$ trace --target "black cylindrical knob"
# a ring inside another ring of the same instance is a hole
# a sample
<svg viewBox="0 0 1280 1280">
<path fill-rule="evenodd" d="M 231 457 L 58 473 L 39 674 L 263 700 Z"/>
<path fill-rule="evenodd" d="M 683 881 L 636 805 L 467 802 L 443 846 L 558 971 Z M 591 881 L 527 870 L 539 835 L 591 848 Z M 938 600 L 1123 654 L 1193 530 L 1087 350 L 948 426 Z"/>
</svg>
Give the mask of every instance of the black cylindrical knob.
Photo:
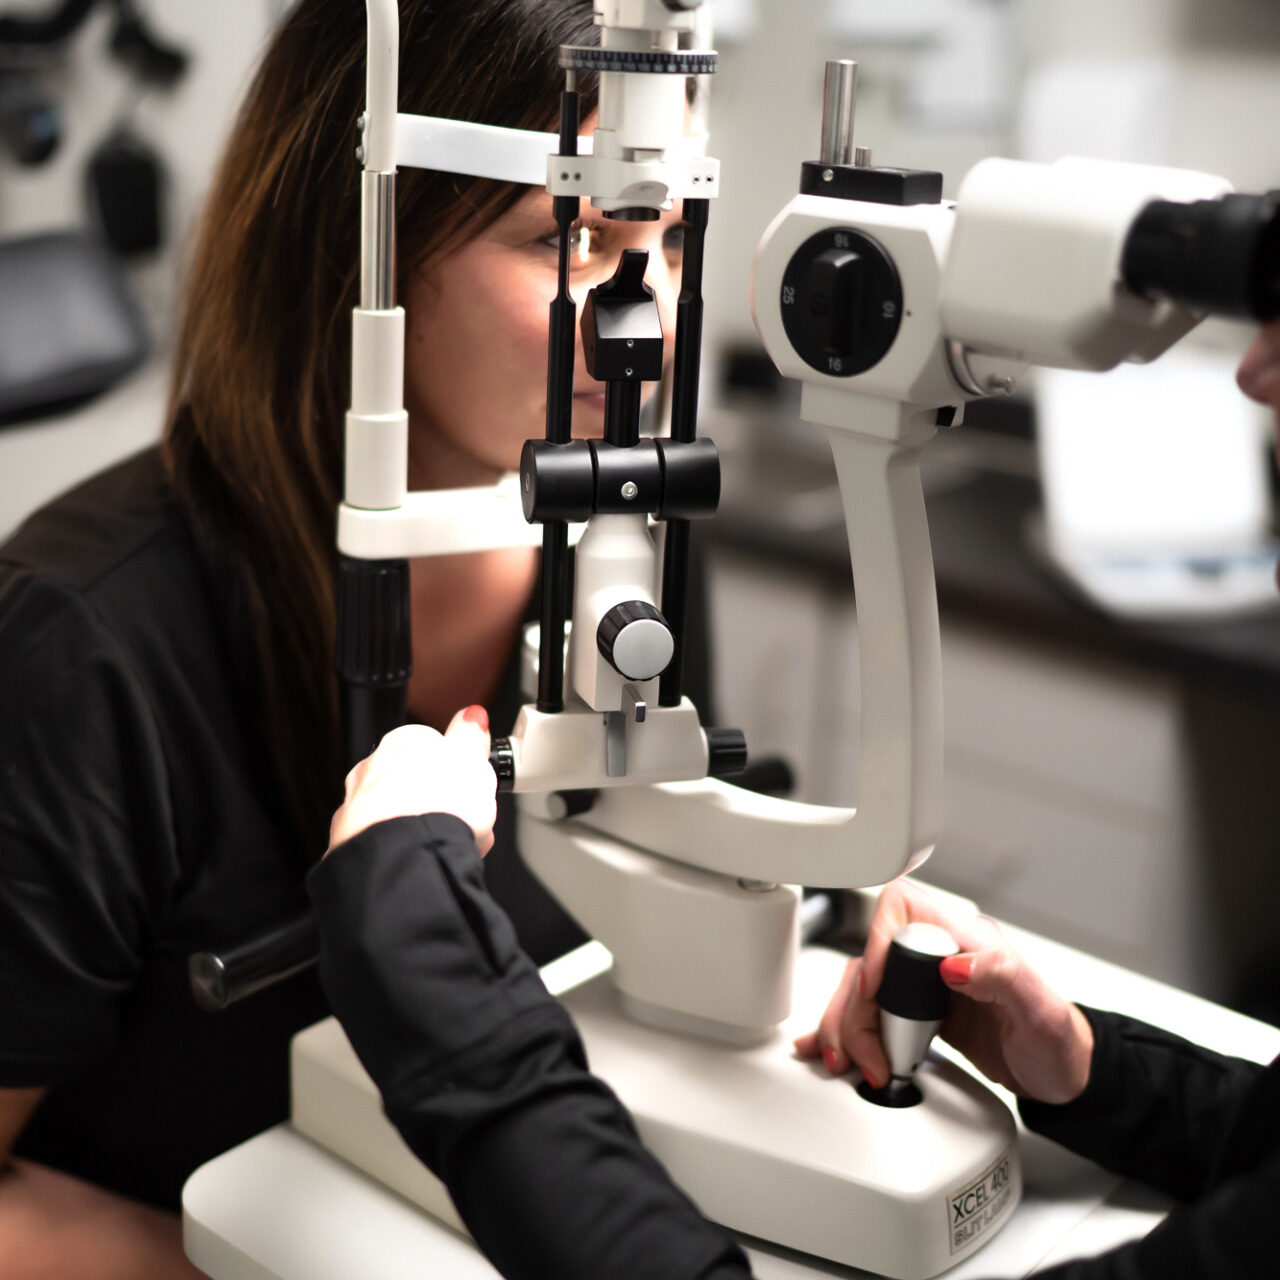
<svg viewBox="0 0 1280 1280">
<path fill-rule="evenodd" d="M 747 768 L 748 754 L 745 736 L 742 730 L 729 728 L 708 728 L 704 730 L 708 748 L 708 777 L 724 777 L 741 773 Z"/>
<path fill-rule="evenodd" d="M 663 469 L 658 440 L 642 439 L 632 447 L 619 447 L 602 440 L 591 440 L 590 447 L 595 465 L 594 512 L 605 514 L 654 513 L 662 500 Z"/>
<path fill-rule="evenodd" d="M 593 511 L 595 495 L 594 465 L 588 442 L 584 441 L 556 444 L 541 440 L 527 440 L 522 449 L 520 475 L 522 505 L 526 521 L 537 522 L 585 520 Z"/>
<path fill-rule="evenodd" d="M 492 739 L 489 755 L 489 762 L 498 779 L 497 791 L 508 792 L 513 789 L 515 780 L 514 754 L 509 737 Z"/>
<path fill-rule="evenodd" d="M 940 927 L 926 924 L 912 924 L 901 930 L 891 943 L 877 1000 L 882 1010 L 899 1017 L 921 1022 L 944 1021 L 950 1006 L 951 994 L 940 974 L 940 959 L 959 950 L 954 942 Z"/>
<path fill-rule="evenodd" d="M 583 789 L 569 789 L 553 792 L 548 799 L 548 809 L 557 820 L 565 820 L 590 811 L 598 798 L 598 791 L 592 787 Z"/>
<path fill-rule="evenodd" d="M 721 489 L 721 476 L 717 448 L 710 439 L 701 438 L 690 442 L 663 440 L 656 441 L 662 460 L 662 501 L 657 513 L 658 518 L 666 520 L 703 518 L 714 514 L 718 506 Z"/>
<path fill-rule="evenodd" d="M 344 680 L 365 685 L 393 685 L 405 682 L 412 670 L 412 649 L 409 609 L 409 567 L 407 559 L 365 560 L 344 556 L 339 559 L 337 598 L 337 633 L 334 657 L 337 673 Z"/>
<path fill-rule="evenodd" d="M 674 637 L 660 611 L 651 603 L 640 600 L 630 600 L 614 606 L 602 618 L 597 630 L 597 644 L 600 653 L 613 668 L 626 678 L 636 680 L 648 680 L 660 675 L 670 662 L 674 652 Z"/>
</svg>

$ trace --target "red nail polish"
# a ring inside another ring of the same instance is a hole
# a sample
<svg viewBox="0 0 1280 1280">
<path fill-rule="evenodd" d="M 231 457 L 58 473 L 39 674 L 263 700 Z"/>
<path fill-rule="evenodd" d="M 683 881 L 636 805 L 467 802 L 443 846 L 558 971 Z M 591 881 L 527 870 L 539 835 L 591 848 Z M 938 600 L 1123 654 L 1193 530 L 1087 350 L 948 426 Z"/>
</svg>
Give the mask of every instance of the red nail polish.
<svg viewBox="0 0 1280 1280">
<path fill-rule="evenodd" d="M 872 1088 L 877 1090 L 882 1087 L 870 1073 L 864 1068 L 860 1067 L 861 1074 L 868 1085 Z"/>
<path fill-rule="evenodd" d="M 945 981 L 958 985 L 967 984 L 971 978 L 974 961 L 974 956 L 969 956 L 960 955 L 944 957 L 940 963 L 940 973 Z"/>
<path fill-rule="evenodd" d="M 833 1075 L 837 1073 L 839 1062 L 836 1050 L 830 1047 L 823 1048 L 823 1061 L 829 1073 Z"/>
<path fill-rule="evenodd" d="M 488 731 L 489 721 L 488 713 L 484 707 L 479 705 L 471 705 L 463 711 L 463 719 L 476 725 L 483 730 Z"/>
</svg>

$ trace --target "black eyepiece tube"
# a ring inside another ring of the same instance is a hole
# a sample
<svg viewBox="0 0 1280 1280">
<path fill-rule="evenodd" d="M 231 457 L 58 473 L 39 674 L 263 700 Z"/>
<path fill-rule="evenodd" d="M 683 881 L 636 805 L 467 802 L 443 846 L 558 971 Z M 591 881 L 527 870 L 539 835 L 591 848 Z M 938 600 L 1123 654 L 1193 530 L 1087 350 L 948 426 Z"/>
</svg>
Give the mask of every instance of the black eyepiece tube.
<svg viewBox="0 0 1280 1280">
<path fill-rule="evenodd" d="M 1147 298 L 1167 298 L 1207 314 L 1266 322 L 1280 316 L 1280 190 L 1263 195 L 1229 194 L 1220 199 L 1189 202 L 1153 201 L 1143 209 L 1130 230 L 1122 253 L 1121 274 L 1127 288 Z"/>
</svg>

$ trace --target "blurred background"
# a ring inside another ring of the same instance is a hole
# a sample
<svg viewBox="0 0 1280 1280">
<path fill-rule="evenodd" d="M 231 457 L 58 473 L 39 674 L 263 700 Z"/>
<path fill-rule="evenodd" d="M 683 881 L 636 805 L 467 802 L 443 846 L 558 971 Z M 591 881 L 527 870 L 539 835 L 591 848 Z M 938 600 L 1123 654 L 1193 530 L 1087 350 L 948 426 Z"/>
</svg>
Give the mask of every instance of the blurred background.
<svg viewBox="0 0 1280 1280">
<path fill-rule="evenodd" d="M 975 406 L 926 450 L 925 474 L 943 622 L 947 774 L 944 836 L 922 877 L 976 899 L 986 911 L 1248 1011 L 1280 1021 L 1280 932 L 1268 907 L 1280 890 L 1280 618 L 1273 600 L 1275 477 L 1266 419 L 1235 392 L 1232 371 L 1250 336 L 1245 327 L 1212 323 L 1158 365 L 1102 377 L 1031 379 L 1012 397 Z M 721 723 L 742 725 L 755 754 L 787 760 L 800 798 L 844 805 L 857 801 L 857 621 L 837 491 L 824 440 L 798 420 L 798 392 L 777 382 L 747 310 L 750 262 L 761 232 L 797 189 L 800 161 L 817 156 L 824 60 L 851 56 L 861 63 L 856 138 L 880 164 L 942 170 L 949 198 L 970 165 L 993 153 L 1046 161 L 1072 154 L 1208 169 L 1253 192 L 1280 186 L 1280 0 L 715 0 L 721 65 L 711 96 L 712 152 L 724 162 L 723 197 L 713 211 L 708 252 L 704 428 L 723 449 L 723 514 L 700 534 L 710 562 Z M 160 434 L 169 345 L 193 221 L 258 51 L 286 5 L 280 0 L 78 0 L 0 0 L 0 538 L 45 499 Z M 30 308 L 12 302 L 37 269 L 71 314 L 103 318 L 93 333 L 43 336 Z M 63 358 L 71 338 L 85 347 L 75 367 L 28 375 L 41 343 Z"/>
</svg>

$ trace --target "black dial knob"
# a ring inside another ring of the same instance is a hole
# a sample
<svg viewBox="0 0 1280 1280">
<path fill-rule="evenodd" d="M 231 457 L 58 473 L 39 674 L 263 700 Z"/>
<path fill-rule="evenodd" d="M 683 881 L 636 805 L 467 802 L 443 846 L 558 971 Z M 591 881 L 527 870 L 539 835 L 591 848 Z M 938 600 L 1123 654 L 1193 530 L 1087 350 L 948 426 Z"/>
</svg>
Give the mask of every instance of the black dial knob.
<svg viewBox="0 0 1280 1280">
<path fill-rule="evenodd" d="M 784 328 L 795 351 L 814 369 L 831 376 L 850 377 L 874 367 L 891 349 L 901 324 L 903 304 L 901 282 L 892 259 L 878 242 L 865 233 L 852 228 L 831 227 L 809 238 L 795 253 L 784 274 L 780 298 Z"/>
<path fill-rule="evenodd" d="M 602 618 L 597 631 L 597 641 L 599 652 L 611 666 L 627 679 L 648 680 L 660 675 L 669 664 L 674 653 L 674 638 L 669 626 L 659 610 L 649 602 L 634 600 L 615 605 Z"/>
</svg>

